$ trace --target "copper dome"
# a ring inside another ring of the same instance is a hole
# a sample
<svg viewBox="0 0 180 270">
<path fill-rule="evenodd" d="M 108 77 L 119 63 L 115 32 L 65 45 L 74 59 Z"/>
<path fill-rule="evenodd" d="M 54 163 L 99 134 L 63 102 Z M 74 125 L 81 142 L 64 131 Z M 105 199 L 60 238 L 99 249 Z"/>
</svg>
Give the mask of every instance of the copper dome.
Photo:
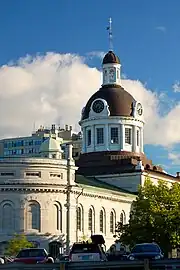
<svg viewBox="0 0 180 270">
<path fill-rule="evenodd" d="M 82 119 L 82 120 L 87 119 L 89 118 L 89 114 L 93 101 L 99 98 L 102 99 L 106 100 L 108 104 L 110 113 L 110 116 L 132 116 L 132 111 L 133 105 L 135 101 L 131 94 L 130 94 L 120 86 L 110 85 L 112 86 L 103 86 L 94 94 L 91 97 L 87 103 L 83 112 Z"/>
<path fill-rule="evenodd" d="M 103 64 L 115 63 L 120 64 L 120 60 L 119 60 L 118 56 L 115 55 L 113 51 L 109 51 L 104 57 L 103 62 Z"/>
</svg>

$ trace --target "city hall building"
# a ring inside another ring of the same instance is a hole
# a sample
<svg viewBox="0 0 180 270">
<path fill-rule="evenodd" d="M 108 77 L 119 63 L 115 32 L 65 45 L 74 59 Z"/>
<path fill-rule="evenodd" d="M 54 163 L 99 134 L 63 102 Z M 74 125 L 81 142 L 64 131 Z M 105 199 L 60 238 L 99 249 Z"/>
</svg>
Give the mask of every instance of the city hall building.
<svg viewBox="0 0 180 270">
<path fill-rule="evenodd" d="M 113 51 L 109 51 L 104 57 L 102 65 L 103 79 L 101 88 L 90 97 L 82 111 L 80 122 L 82 133 L 82 149 L 77 162 L 73 158 L 72 144 L 68 143 L 61 148 L 62 142 L 50 134 L 47 139 L 42 139 L 38 146 L 38 155 L 34 156 L 26 155 L 21 156 L 15 155 L 13 157 L 3 156 L 0 160 L 0 235 L 1 248 L 15 233 L 25 233 L 30 240 L 38 242 L 41 247 L 47 247 L 49 242 L 56 240 L 60 241 L 63 245 L 70 247 L 73 242 L 88 238 L 93 234 L 102 234 L 105 238 L 107 250 L 114 243 L 115 225 L 120 221 L 124 223 L 128 222 L 132 202 L 135 198 L 138 186 L 143 185 L 147 176 L 155 183 L 162 179 L 170 184 L 179 180 L 179 175 L 173 176 L 164 172 L 161 167 L 155 165 L 145 156 L 143 143 L 144 123 L 143 115 L 145 108 L 121 86 L 121 65 L 119 59 Z"/>
</svg>

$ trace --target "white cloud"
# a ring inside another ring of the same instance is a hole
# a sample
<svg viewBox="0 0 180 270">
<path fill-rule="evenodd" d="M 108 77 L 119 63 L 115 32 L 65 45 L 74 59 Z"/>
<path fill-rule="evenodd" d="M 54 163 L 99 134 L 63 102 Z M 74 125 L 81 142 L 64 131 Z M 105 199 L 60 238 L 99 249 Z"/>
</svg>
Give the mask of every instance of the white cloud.
<svg viewBox="0 0 180 270">
<path fill-rule="evenodd" d="M 176 81 L 173 85 L 172 87 L 175 93 L 178 92 L 180 92 L 180 82 L 178 81 Z"/>
<path fill-rule="evenodd" d="M 165 26 L 157 26 L 155 29 L 164 33 L 165 33 L 167 29 L 166 28 Z"/>
<path fill-rule="evenodd" d="M 89 57 L 91 59 L 95 57 L 98 58 L 103 59 L 103 58 L 105 54 L 105 52 L 101 51 L 93 51 L 91 52 L 90 52 L 86 54 L 88 58 Z"/>
<path fill-rule="evenodd" d="M 16 63 L 0 67 L 0 137 L 29 135 L 32 131 L 34 121 L 37 127 L 42 124 L 47 125 L 54 123 L 59 124 L 59 119 L 61 119 L 61 124 L 69 124 L 77 127 L 82 108 L 93 93 L 98 90 L 101 84 L 101 74 L 96 68 L 92 68 L 85 64 L 85 58 L 76 55 L 68 54 L 63 54 L 47 53 L 46 55 L 33 57 L 28 56 L 21 59 Z M 167 146 L 180 142 L 180 125 L 178 125 L 178 116 L 180 113 L 180 103 L 171 108 L 164 116 L 161 112 L 163 107 L 161 102 L 164 98 L 164 94 L 158 95 L 149 89 L 139 81 L 135 81 L 128 79 L 122 79 L 123 86 L 138 100 L 144 105 L 144 115 L 146 123 L 145 128 L 145 143 L 150 144 L 157 144 Z"/>
<path fill-rule="evenodd" d="M 180 154 L 178 153 L 172 152 L 168 154 L 169 161 L 170 159 L 171 161 L 173 166 L 174 165 L 180 165 Z"/>
</svg>

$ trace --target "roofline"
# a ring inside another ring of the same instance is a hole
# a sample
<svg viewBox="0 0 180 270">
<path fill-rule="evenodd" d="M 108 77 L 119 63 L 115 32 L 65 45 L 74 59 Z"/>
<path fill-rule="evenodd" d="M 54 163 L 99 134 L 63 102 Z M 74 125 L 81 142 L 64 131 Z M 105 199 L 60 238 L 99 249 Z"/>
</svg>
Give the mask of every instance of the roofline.
<svg viewBox="0 0 180 270">
<path fill-rule="evenodd" d="M 145 172 L 157 175 L 161 175 L 162 177 L 162 175 L 167 178 L 171 178 L 171 179 L 176 181 L 179 182 L 180 182 L 180 178 L 178 178 L 178 177 L 171 174 L 166 173 L 162 171 L 157 171 L 150 169 L 144 169 L 143 172 Z"/>
</svg>

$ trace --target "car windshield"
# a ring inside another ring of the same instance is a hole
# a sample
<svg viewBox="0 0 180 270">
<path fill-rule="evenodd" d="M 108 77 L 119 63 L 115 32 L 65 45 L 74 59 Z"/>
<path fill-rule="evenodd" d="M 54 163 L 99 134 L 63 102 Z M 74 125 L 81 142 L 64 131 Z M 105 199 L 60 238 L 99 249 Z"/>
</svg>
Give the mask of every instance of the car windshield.
<svg viewBox="0 0 180 270">
<path fill-rule="evenodd" d="M 99 247 L 97 245 L 91 244 L 76 244 L 78 245 L 74 245 L 72 248 L 71 253 L 100 253 Z"/>
<path fill-rule="evenodd" d="M 132 249 L 132 253 L 137 253 L 152 252 L 160 252 L 160 250 L 158 246 L 153 244 L 154 245 L 137 245 Z"/>
<path fill-rule="evenodd" d="M 21 250 L 17 256 L 17 258 L 21 258 L 34 257 L 45 257 L 47 255 L 45 251 L 42 249 L 27 249 L 25 250 Z"/>
</svg>

